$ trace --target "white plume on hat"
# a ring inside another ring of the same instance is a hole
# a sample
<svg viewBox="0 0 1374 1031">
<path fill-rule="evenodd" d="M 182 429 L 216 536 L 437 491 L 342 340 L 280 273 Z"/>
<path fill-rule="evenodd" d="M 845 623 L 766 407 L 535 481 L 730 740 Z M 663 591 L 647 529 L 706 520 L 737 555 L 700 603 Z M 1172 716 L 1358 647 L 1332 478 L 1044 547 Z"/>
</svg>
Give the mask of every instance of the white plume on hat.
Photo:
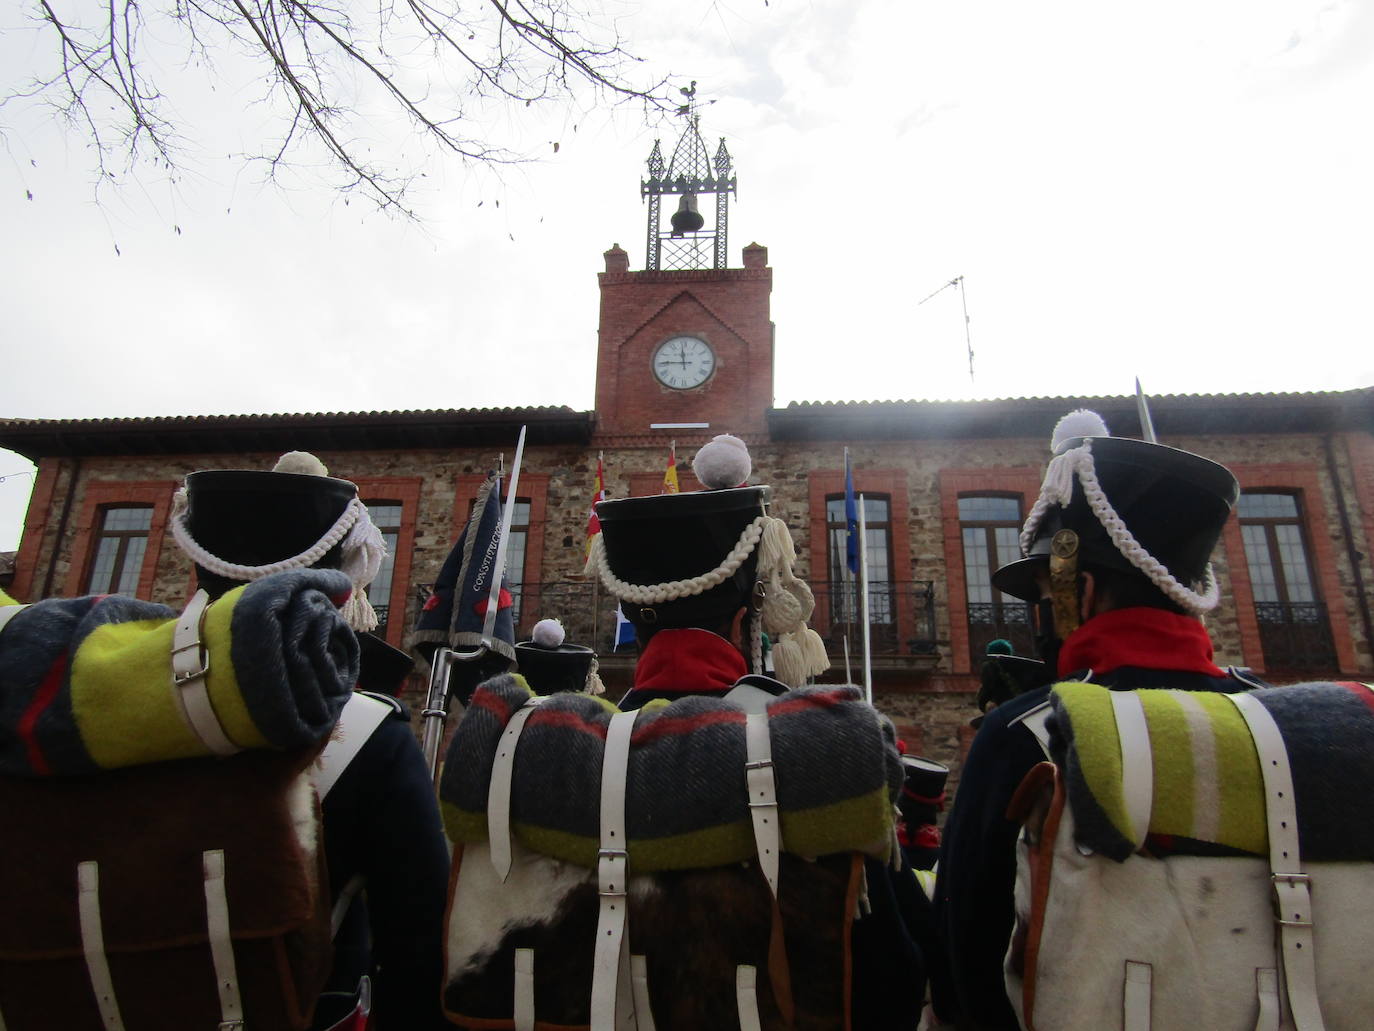
<svg viewBox="0 0 1374 1031">
<path fill-rule="evenodd" d="M 692 467 L 697 479 L 708 489 L 714 490 L 731 488 L 743 485 L 752 471 L 752 463 L 746 444 L 739 438 L 729 434 L 719 434 L 700 448 L 693 460 Z"/>
<path fill-rule="evenodd" d="M 1103 437 L 1110 436 L 1107 426 L 1099 413 L 1086 409 L 1078 409 L 1068 413 L 1059 419 L 1053 430 L 1051 444 L 1052 453 L 1056 455 L 1061 454 L 1070 440 L 1089 437 Z"/>
<path fill-rule="evenodd" d="M 307 475 L 328 476 L 328 469 L 318 457 L 308 452 L 298 451 L 292 451 L 282 455 L 274 466 L 272 471 L 286 473 Z"/>
<path fill-rule="evenodd" d="M 564 628 L 559 620 L 555 618 L 546 618 L 538 621 L 532 629 L 532 642 L 536 645 L 546 648 L 557 648 L 563 644 L 566 636 Z"/>
</svg>

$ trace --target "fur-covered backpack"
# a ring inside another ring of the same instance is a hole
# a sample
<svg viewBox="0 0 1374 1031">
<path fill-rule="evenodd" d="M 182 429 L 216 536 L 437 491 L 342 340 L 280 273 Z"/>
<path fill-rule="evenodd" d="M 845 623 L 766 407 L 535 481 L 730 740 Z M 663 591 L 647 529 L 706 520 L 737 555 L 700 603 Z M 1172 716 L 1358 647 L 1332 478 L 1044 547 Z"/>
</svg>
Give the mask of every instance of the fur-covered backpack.
<svg viewBox="0 0 1374 1031">
<path fill-rule="evenodd" d="M 349 588 L 347 578 L 333 571 L 297 571 L 269 577 L 228 593 L 208 608 L 200 595 L 184 614 L 123 597 L 52 600 L 29 606 L 9 619 L 0 634 L 0 813 L 4 814 L 5 847 L 0 853 L 0 1025 L 13 1031 L 36 1029 L 304 1029 L 331 965 L 329 889 L 321 834 L 316 762 L 357 678 L 357 643 L 331 601 Z"/>
<path fill-rule="evenodd" d="M 892 726 L 851 687 L 807 688 L 783 694 L 756 715 L 727 700 L 691 697 L 626 713 L 599 699 L 577 695 L 533 696 L 519 677 L 504 676 L 479 687 L 454 737 L 441 783 L 440 808 L 455 848 L 448 922 L 444 1003 L 449 1020 L 468 1028 L 553 1029 L 834 1029 L 848 1026 L 850 926 L 863 895 L 863 853 L 888 858 L 894 849 L 893 802 L 903 779 Z"/>
<path fill-rule="evenodd" d="M 1013 803 L 1013 815 L 1025 824 L 1018 850 L 1015 933 L 1007 959 L 1007 989 L 1024 1027 L 1045 1031 L 1076 1029 L 1259 1031 L 1367 1028 L 1374 1009 L 1374 983 L 1365 970 L 1374 927 L 1374 822 L 1368 785 L 1374 782 L 1374 690 L 1361 683 L 1316 683 L 1237 694 L 1152 690 L 1114 692 L 1089 684 L 1061 684 L 1054 689 L 1050 743 L 1053 759 L 1029 773 Z"/>
</svg>

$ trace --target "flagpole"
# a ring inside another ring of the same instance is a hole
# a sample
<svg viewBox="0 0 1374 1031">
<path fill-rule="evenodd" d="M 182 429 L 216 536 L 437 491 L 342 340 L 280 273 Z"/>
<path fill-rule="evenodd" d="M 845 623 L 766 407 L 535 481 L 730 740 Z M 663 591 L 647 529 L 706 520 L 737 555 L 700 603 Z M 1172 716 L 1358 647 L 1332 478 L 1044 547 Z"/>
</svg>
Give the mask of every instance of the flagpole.
<svg viewBox="0 0 1374 1031">
<path fill-rule="evenodd" d="M 866 536 L 865 505 L 864 495 L 860 494 L 858 498 L 859 538 L 859 584 L 863 630 L 863 659 L 865 698 L 871 705 L 873 701 L 869 608 Z"/>
</svg>

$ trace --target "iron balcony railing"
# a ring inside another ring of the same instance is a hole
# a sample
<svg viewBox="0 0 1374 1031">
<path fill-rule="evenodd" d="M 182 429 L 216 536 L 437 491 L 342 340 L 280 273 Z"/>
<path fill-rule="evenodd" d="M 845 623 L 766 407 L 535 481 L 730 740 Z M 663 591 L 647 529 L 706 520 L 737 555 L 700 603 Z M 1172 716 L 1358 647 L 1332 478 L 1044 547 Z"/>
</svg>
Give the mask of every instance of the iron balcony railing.
<svg viewBox="0 0 1374 1031">
<path fill-rule="evenodd" d="M 524 583 L 511 591 L 518 599 L 516 640 L 528 639 L 535 621 L 553 616 L 563 623 L 568 641 L 592 646 L 602 655 L 615 653 L 616 599 L 592 582 L 559 581 L 540 583 Z M 937 654 L 934 580 L 878 582 L 869 587 L 871 653 L 876 657 L 933 656 Z M 809 624 L 821 636 L 831 657 L 842 659 L 847 637 L 851 657 L 857 660 L 862 651 L 862 627 L 858 620 L 858 597 L 854 585 L 810 582 L 816 604 Z M 431 591 L 430 584 L 415 584 L 416 603 L 421 606 Z"/>
<path fill-rule="evenodd" d="M 978 669 L 985 657 L 988 644 L 997 639 L 1007 640 L 1012 645 L 1013 653 L 1020 656 L 1035 657 L 1033 608 L 1029 603 L 1017 602 L 971 603 L 967 604 L 970 657 L 974 670 Z"/>
<path fill-rule="evenodd" d="M 1338 662 L 1325 603 L 1256 602 L 1255 609 L 1267 673 L 1294 673 L 1337 672 Z"/>
</svg>

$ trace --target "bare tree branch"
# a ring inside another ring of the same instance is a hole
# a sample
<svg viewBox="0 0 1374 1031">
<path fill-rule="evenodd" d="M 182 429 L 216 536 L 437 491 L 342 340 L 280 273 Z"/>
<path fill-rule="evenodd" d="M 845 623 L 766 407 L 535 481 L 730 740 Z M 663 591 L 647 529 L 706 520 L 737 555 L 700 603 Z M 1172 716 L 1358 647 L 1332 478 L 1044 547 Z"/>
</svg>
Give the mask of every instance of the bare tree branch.
<svg viewBox="0 0 1374 1031">
<path fill-rule="evenodd" d="M 528 106 L 553 102 L 574 103 L 585 93 L 598 102 L 638 101 L 655 113 L 672 109 L 660 93 L 665 82 L 630 75 L 639 63 L 612 27 L 601 25 L 574 0 L 487 0 L 484 6 L 458 0 L 262 0 L 150 0 L 165 5 L 145 12 L 139 0 L 33 0 L 36 19 L 53 37 L 52 69 L 0 99 L 0 105 L 35 100 L 52 104 L 90 147 L 98 183 L 116 182 L 115 159 L 132 172 L 148 161 L 176 177 L 194 143 L 164 90 L 168 81 L 145 38 L 154 18 L 156 45 L 166 47 L 164 25 L 173 28 L 187 64 L 198 66 L 215 81 L 217 57 L 240 51 L 256 64 L 275 127 L 261 142 L 261 156 L 243 155 L 245 161 L 264 164 L 269 178 L 309 161 L 308 148 L 317 144 L 328 157 L 333 185 L 346 194 L 358 190 L 383 210 L 415 218 L 405 196 L 419 168 L 382 147 L 388 157 L 375 158 L 360 131 L 379 105 L 406 118 L 411 136 L 468 162 L 491 166 L 525 160 L 515 148 L 489 137 L 463 109 L 493 103 Z"/>
</svg>

